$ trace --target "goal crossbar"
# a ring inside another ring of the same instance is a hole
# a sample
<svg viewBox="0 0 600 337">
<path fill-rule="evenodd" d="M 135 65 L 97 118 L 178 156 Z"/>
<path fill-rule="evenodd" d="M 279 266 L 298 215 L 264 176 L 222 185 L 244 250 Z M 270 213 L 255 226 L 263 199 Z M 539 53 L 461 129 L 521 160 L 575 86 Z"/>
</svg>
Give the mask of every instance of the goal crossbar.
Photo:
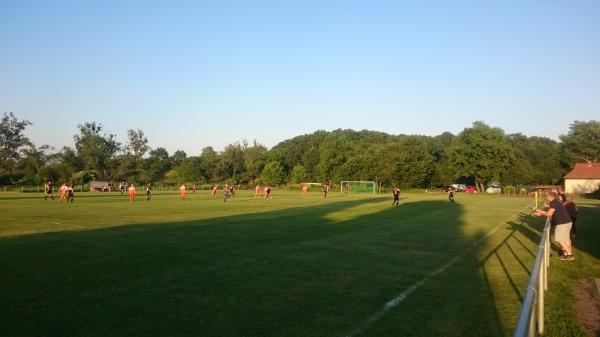
<svg viewBox="0 0 600 337">
<path fill-rule="evenodd" d="M 304 182 L 299 185 L 317 186 L 321 186 L 324 184 L 322 183 L 308 182 Z"/>
</svg>

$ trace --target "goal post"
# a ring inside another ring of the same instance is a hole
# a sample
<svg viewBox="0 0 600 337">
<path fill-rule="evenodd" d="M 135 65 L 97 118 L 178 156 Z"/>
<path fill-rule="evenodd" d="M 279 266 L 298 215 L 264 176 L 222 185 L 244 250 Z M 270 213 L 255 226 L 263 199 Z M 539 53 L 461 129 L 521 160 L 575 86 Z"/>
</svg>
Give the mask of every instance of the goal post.
<svg viewBox="0 0 600 337">
<path fill-rule="evenodd" d="M 370 193 L 375 194 L 377 193 L 376 182 L 372 181 L 342 181 L 340 185 L 341 191 L 343 193 Z"/>
</svg>

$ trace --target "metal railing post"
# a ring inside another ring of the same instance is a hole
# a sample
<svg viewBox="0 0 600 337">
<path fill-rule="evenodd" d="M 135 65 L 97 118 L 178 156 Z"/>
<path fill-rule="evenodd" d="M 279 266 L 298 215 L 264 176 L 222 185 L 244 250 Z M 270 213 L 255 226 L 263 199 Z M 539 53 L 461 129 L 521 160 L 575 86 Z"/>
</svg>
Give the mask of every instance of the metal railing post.
<svg viewBox="0 0 600 337">
<path fill-rule="evenodd" d="M 546 251 L 547 257 L 547 263 L 548 269 L 550 265 L 550 261 L 551 243 L 551 238 L 550 227 L 548 224 L 548 230 L 547 239 L 546 244 L 547 242 L 547 247 Z"/>
<path fill-rule="evenodd" d="M 535 327 L 536 325 L 535 323 L 536 319 L 536 315 L 532 314 L 530 319 L 528 333 L 527 337 L 535 337 L 536 335 Z M 535 303 L 535 300 L 534 301 Z"/>
<path fill-rule="evenodd" d="M 545 271 L 545 267 L 542 263 L 541 270 L 541 274 L 538 280 L 538 285 L 537 287 L 538 291 L 537 316 L 538 314 L 537 321 L 537 330 L 539 335 L 543 334 L 544 330 L 544 280 L 546 272 Z"/>
<path fill-rule="evenodd" d="M 547 229 L 545 244 L 545 269 L 544 286 L 544 290 L 545 292 L 548 288 L 548 271 L 550 263 L 550 248 L 551 250 L 550 241 L 550 227 L 548 223 L 546 231 Z"/>
</svg>

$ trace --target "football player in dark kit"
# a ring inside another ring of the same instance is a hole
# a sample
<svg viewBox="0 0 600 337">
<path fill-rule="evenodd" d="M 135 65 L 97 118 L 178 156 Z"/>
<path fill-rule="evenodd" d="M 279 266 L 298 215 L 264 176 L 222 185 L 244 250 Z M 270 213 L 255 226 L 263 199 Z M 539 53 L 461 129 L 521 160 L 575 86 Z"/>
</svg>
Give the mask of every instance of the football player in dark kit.
<svg viewBox="0 0 600 337">
<path fill-rule="evenodd" d="M 151 201 L 150 200 L 152 196 L 152 194 L 153 188 L 151 184 L 148 184 L 146 189 L 147 201 Z"/>
<path fill-rule="evenodd" d="M 232 197 L 232 187 L 231 187 L 227 184 L 226 184 L 223 191 L 224 191 L 224 202 L 228 201 L 226 200 Z"/>
<path fill-rule="evenodd" d="M 67 197 L 67 202 L 71 202 L 71 204 L 74 200 L 74 189 L 72 184 L 69 184 L 67 187 L 66 191 Z"/>
<path fill-rule="evenodd" d="M 448 200 L 452 203 L 454 203 L 455 202 L 454 197 L 454 191 L 451 189 L 449 189 L 448 192 Z"/>
<path fill-rule="evenodd" d="M 51 181 L 47 181 L 47 182 L 44 187 L 45 194 L 44 199 L 47 200 L 49 196 L 52 200 L 54 200 L 53 191 L 53 185 Z"/>
<path fill-rule="evenodd" d="M 329 184 L 328 186 L 326 181 L 323 185 L 322 189 L 323 193 L 324 200 L 325 198 L 326 200 L 329 190 Z"/>
<path fill-rule="evenodd" d="M 391 205 L 395 205 L 397 206 L 399 205 L 400 197 L 400 190 L 396 185 L 393 190 L 393 204 Z"/>
</svg>

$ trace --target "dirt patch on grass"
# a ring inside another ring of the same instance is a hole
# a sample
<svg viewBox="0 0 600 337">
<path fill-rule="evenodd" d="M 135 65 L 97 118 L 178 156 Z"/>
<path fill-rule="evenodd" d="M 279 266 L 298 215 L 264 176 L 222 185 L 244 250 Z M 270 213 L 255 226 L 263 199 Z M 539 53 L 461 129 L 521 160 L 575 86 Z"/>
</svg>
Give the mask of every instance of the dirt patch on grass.
<svg viewBox="0 0 600 337">
<path fill-rule="evenodd" d="M 583 279 L 576 282 L 572 289 L 575 298 L 575 302 L 574 306 L 579 318 L 580 322 L 584 327 L 590 336 L 596 337 L 600 337 L 600 289 L 598 289 L 595 281 Z"/>
</svg>

